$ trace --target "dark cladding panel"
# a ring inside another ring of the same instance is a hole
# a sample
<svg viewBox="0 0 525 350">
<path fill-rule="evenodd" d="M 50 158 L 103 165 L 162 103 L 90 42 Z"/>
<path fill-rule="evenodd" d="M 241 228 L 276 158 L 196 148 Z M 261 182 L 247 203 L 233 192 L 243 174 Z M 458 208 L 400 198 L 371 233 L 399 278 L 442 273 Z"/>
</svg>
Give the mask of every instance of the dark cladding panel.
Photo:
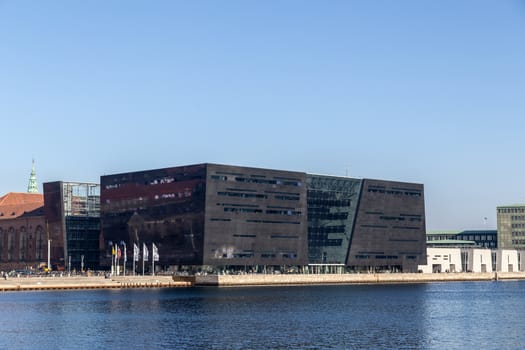
<svg viewBox="0 0 525 350">
<path fill-rule="evenodd" d="M 62 207 L 61 182 L 49 182 L 43 184 L 44 194 L 44 210 L 46 219 L 50 222 L 61 221 L 63 215 L 62 211 Z"/>
<path fill-rule="evenodd" d="M 204 261 L 205 265 L 307 265 L 307 230 L 306 173 L 210 164 L 208 168 L 207 183 Z"/>
<path fill-rule="evenodd" d="M 386 268 L 391 267 L 398 267 L 405 272 L 417 272 L 417 265 L 426 264 L 426 239 L 424 197 L 423 185 L 418 184 L 364 179 L 363 183 L 355 226 L 351 242 L 347 265 L 353 266 Z"/>
<path fill-rule="evenodd" d="M 110 255 L 109 242 L 126 242 L 128 249 L 128 257 L 132 252 L 133 242 L 141 246 L 145 242 L 151 251 L 151 242 L 158 246 L 161 265 L 201 265 L 204 225 L 205 173 L 206 165 L 197 165 L 169 168 L 112 175 L 101 177 L 101 217 L 106 261 Z"/>
<path fill-rule="evenodd" d="M 58 262 L 63 266 L 65 266 L 65 225 L 63 221 L 63 215 L 62 182 L 60 181 L 43 183 L 44 195 L 44 211 L 46 223 L 46 227 L 45 229 L 49 234 L 49 239 L 51 239 L 51 260 L 54 262 Z"/>
</svg>

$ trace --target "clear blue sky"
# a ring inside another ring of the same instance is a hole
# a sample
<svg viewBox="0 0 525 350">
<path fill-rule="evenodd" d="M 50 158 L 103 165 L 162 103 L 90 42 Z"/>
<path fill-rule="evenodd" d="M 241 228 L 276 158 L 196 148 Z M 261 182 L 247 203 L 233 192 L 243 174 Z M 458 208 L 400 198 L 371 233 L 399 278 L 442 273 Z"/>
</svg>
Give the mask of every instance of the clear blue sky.
<svg viewBox="0 0 525 350">
<path fill-rule="evenodd" d="M 418 182 L 425 185 L 427 229 L 496 228 L 496 205 L 525 203 L 525 1 L 151 1 L 0 1 L 0 147 L 2 154 L 0 193 L 26 190 L 33 157 L 36 162 L 40 191 L 42 182 L 59 180 L 99 182 L 99 175 L 204 162 L 210 162 L 303 171 L 349 176 Z"/>
</svg>

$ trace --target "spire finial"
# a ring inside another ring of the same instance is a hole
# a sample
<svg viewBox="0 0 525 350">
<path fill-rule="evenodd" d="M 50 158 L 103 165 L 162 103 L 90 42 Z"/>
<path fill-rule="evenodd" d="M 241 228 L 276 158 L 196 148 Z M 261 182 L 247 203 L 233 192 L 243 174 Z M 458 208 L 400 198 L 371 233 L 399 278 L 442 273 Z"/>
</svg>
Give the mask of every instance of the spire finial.
<svg viewBox="0 0 525 350">
<path fill-rule="evenodd" d="M 34 158 L 32 161 L 32 168 L 29 181 L 27 193 L 38 193 L 38 188 L 36 176 L 35 165 Z"/>
</svg>

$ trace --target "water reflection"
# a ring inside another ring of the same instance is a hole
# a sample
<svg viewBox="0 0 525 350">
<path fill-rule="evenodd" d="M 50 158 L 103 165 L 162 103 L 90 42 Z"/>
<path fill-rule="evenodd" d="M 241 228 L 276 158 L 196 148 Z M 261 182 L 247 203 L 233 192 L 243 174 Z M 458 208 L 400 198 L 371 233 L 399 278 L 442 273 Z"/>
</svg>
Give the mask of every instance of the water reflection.
<svg viewBox="0 0 525 350">
<path fill-rule="evenodd" d="M 435 284 L 288 287 L 242 288 L 209 288 L 142 290 L 5 293 L 0 296 L 0 326 L 2 330 L 0 348 L 103 348 L 126 349 L 130 348 L 259 349 L 382 349 L 493 348 L 518 349 L 525 339 L 520 327 L 522 320 L 520 310 L 525 309 L 525 282 L 471 282 Z"/>
</svg>

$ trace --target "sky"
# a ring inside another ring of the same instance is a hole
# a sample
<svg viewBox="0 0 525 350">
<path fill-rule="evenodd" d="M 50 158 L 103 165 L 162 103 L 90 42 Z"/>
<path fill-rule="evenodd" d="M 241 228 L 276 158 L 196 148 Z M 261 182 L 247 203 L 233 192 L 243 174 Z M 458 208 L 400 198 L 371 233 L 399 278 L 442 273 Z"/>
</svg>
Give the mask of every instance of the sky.
<svg viewBox="0 0 525 350">
<path fill-rule="evenodd" d="M 427 230 L 496 229 L 496 206 L 525 202 L 525 163 L 523 159 L 525 122 L 525 1 L 446 0 L 442 1 L 293 1 L 106 1 L 0 1 L 0 148 L 1 152 L 0 193 L 25 192 L 34 158 L 40 192 L 45 181 L 99 181 L 101 175 L 208 162 L 356 177 L 424 183 Z"/>
</svg>

